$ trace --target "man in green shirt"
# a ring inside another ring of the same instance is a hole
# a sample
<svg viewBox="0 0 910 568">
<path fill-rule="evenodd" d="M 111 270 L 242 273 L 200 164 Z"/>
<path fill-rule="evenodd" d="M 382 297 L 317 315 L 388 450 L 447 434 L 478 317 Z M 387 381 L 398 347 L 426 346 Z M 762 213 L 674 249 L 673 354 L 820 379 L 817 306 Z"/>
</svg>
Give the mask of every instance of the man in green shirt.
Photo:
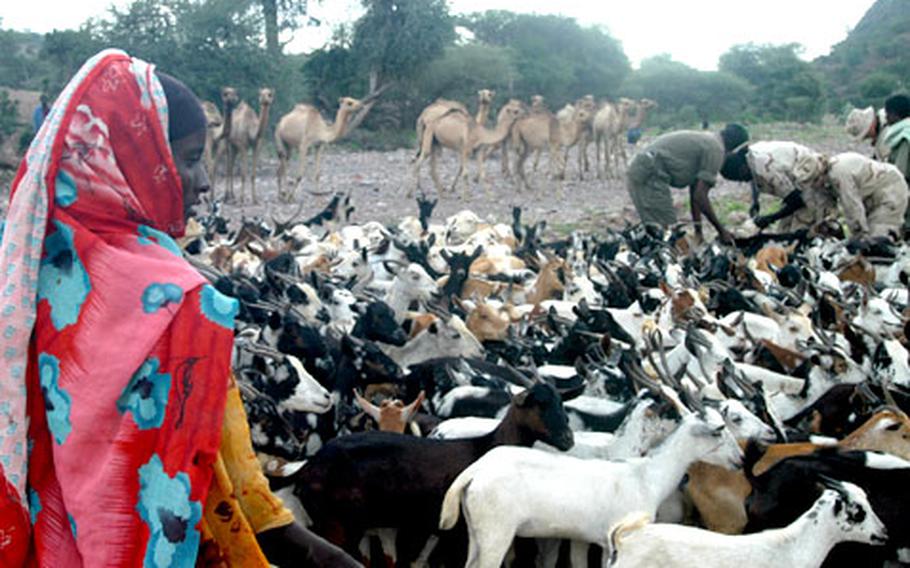
<svg viewBox="0 0 910 568">
<path fill-rule="evenodd" d="M 670 189 L 689 187 L 692 218 L 697 236 L 702 237 L 702 213 L 712 223 L 723 242 L 732 242 L 732 236 L 722 225 L 715 214 L 708 198 L 709 191 L 715 184 L 726 155 L 748 141 L 749 135 L 745 128 L 737 124 L 728 124 L 719 134 L 699 131 L 676 131 L 660 136 L 634 158 L 627 171 L 627 188 L 643 223 L 655 223 L 667 226 L 677 222 Z"/>
<path fill-rule="evenodd" d="M 887 127 L 883 134 L 883 143 L 888 149 L 888 161 L 899 169 L 906 180 L 910 183 L 910 97 L 904 94 L 890 96 L 885 102 L 885 108 Z M 905 214 L 904 227 L 905 238 L 910 232 L 910 207 Z"/>
</svg>

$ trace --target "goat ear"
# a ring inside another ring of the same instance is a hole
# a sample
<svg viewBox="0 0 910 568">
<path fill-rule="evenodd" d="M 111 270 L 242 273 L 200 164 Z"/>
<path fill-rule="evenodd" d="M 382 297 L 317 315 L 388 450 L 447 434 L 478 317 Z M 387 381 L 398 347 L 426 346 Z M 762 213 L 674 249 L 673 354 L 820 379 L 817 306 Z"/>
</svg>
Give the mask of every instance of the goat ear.
<svg viewBox="0 0 910 568">
<path fill-rule="evenodd" d="M 660 280 L 659 283 L 659 287 L 662 292 L 668 297 L 673 297 L 673 294 L 674 295 L 672 290 L 664 280 Z"/>
<path fill-rule="evenodd" d="M 526 388 L 525 390 L 517 394 L 512 397 L 512 401 L 515 406 L 522 407 L 526 406 L 529 402 L 528 399 L 530 395 L 530 388 Z"/>
</svg>

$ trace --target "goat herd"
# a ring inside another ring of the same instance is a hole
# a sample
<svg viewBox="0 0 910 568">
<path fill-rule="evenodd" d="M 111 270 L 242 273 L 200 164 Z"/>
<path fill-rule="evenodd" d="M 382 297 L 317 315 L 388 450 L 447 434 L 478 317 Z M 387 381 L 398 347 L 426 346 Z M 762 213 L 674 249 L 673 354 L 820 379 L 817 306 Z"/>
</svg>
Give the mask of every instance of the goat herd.
<svg viewBox="0 0 910 568">
<path fill-rule="evenodd" d="M 183 244 L 190 259 L 223 292 L 241 300 L 233 365 L 247 406 L 253 441 L 276 492 L 316 531 L 362 562 L 496 567 L 601 563 L 612 566 L 881 566 L 909 562 L 910 422 L 904 412 L 910 399 L 910 365 L 904 330 L 910 272 L 910 247 L 880 241 L 854 251 L 832 227 L 738 241 L 736 246 L 690 243 L 684 233 L 640 225 L 596 235 L 576 233 L 566 240 L 543 240 L 544 222 L 526 226 L 516 208 L 512 224 L 488 225 L 469 210 L 433 223 L 433 202 L 418 198 L 418 213 L 393 226 L 348 224 L 351 201 L 340 194 L 313 220 L 267 223 L 249 220 L 232 233 L 216 208 L 193 223 Z M 335 565 L 356 565 L 348 557 Z"/>
</svg>

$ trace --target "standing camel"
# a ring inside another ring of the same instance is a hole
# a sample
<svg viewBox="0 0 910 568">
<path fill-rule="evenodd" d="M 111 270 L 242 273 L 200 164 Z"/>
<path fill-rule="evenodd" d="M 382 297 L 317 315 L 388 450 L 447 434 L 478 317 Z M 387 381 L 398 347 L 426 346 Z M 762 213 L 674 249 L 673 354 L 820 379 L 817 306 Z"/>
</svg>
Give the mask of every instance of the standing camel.
<svg viewBox="0 0 910 568">
<path fill-rule="evenodd" d="M 233 113 L 240 101 L 235 88 L 226 86 L 221 89 L 222 112 L 218 113 L 214 103 L 205 103 L 203 107 L 207 120 L 207 134 L 206 145 L 204 149 L 210 182 L 213 188 L 215 185 L 217 164 L 225 150 L 226 142 L 231 130 Z"/>
<path fill-rule="evenodd" d="M 648 112 L 652 109 L 658 106 L 658 102 L 648 99 L 640 99 L 635 106 L 634 113 L 630 119 L 629 124 L 629 138 L 628 142 L 634 147 L 638 140 L 641 134 L 641 130 L 646 119 Z"/>
<path fill-rule="evenodd" d="M 434 102 L 424 108 L 418 117 L 416 123 L 416 140 L 418 148 L 416 153 L 419 155 L 421 142 L 423 139 L 423 133 L 426 125 L 453 109 L 458 110 L 466 114 L 470 114 L 466 105 L 458 101 L 441 98 L 437 98 Z M 487 89 L 482 89 L 477 92 L 478 100 L 478 108 L 475 117 L 476 124 L 485 125 L 490 110 L 490 106 L 495 95 L 495 91 Z"/>
<path fill-rule="evenodd" d="M 591 93 L 577 100 L 575 104 L 576 108 L 585 110 L 587 115 L 587 122 L 582 125 L 582 129 L 579 133 L 579 138 L 577 143 L 578 147 L 579 179 L 582 179 L 584 172 L 588 172 L 590 168 L 587 152 L 587 148 L 593 136 L 593 119 L 597 110 L 597 105 L 594 97 Z"/>
<path fill-rule="evenodd" d="M 321 152 L 325 144 L 332 144 L 347 134 L 349 125 L 355 113 L 366 105 L 362 100 L 342 96 L 339 100 L 339 107 L 333 123 L 328 123 L 316 108 L 307 104 L 298 104 L 288 113 L 283 116 L 276 127 L 275 140 L 279 158 L 278 179 L 279 197 L 289 202 L 294 201 L 297 187 L 302 183 L 306 169 L 307 154 L 311 145 L 316 145 L 316 150 L 313 181 L 318 182 L 320 171 Z M 297 175 L 288 191 L 284 192 L 284 180 L 291 153 L 294 149 L 298 150 L 300 163 Z"/>
<path fill-rule="evenodd" d="M 491 107 L 492 102 L 496 91 L 487 89 L 482 89 L 477 92 L 478 100 L 478 106 L 475 118 L 476 123 L 479 125 L 485 126 Z"/>
<path fill-rule="evenodd" d="M 419 189 L 419 173 L 421 165 L 426 159 L 430 158 L 431 175 L 437 190 L 440 194 L 444 191 L 437 172 L 436 161 L 439 145 L 456 150 L 459 154 L 459 167 L 450 189 L 453 193 L 461 177 L 464 183 L 462 197 L 467 199 L 468 175 L 466 164 L 471 153 L 477 151 L 479 178 L 489 196 L 489 190 L 486 185 L 483 167 L 483 149 L 501 143 L 509 133 L 511 126 L 526 111 L 519 105 L 507 104 L 500 113 L 494 130 L 490 130 L 483 126 L 477 124 L 475 118 L 464 112 L 454 109 L 426 124 L 421 142 L 420 152 L 414 166 L 415 184 Z M 413 193 L 413 186 L 408 193 L 409 198 Z"/>
<path fill-rule="evenodd" d="M 641 125 L 643 124 L 649 110 L 657 106 L 655 101 L 648 99 L 641 99 L 637 101 L 630 101 L 629 109 L 625 113 L 621 114 L 622 124 L 618 131 L 614 133 L 614 138 L 611 144 L 611 150 L 613 154 L 614 165 L 618 173 L 621 161 L 624 170 L 627 165 L 626 143 L 632 143 L 632 129 L 640 129 Z M 633 139 L 637 142 L 637 138 Z"/>
<path fill-rule="evenodd" d="M 594 115 L 593 126 L 596 158 L 595 163 L 598 178 L 603 179 L 611 177 L 611 161 L 616 161 L 615 144 L 623 144 L 622 135 L 625 131 L 626 118 L 634 103 L 631 99 L 621 98 L 615 103 L 607 102 Z M 613 167 L 613 171 L 618 174 L 617 168 Z M 600 164 L 603 158 L 603 165 Z"/>
<path fill-rule="evenodd" d="M 246 185 L 249 178 L 251 188 L 250 193 L 252 203 L 256 204 L 255 182 L 262 140 L 267 129 L 269 112 L 274 96 L 273 89 L 263 88 L 259 90 L 260 115 L 245 101 L 240 101 L 233 110 L 230 119 L 225 118 L 225 131 L 223 135 L 227 142 L 224 146 L 227 152 L 227 188 L 225 194 L 225 201 L 234 201 L 233 180 L 236 160 L 239 154 L 241 162 L 241 178 L 240 203 L 245 201 Z M 249 153 L 252 148 L 252 174 L 250 170 Z"/>
<path fill-rule="evenodd" d="M 514 131 L 516 126 L 513 126 L 513 134 L 503 142 L 501 146 L 503 159 L 502 157 L 501 167 L 504 178 L 509 178 L 511 174 L 508 161 L 507 145 L 517 143 Z M 541 95 L 537 94 L 531 96 L 530 114 L 545 114 L 550 115 L 550 112 L 545 103 L 545 98 Z M 545 145 L 533 148 L 534 155 L 533 171 L 537 171 L 541 154 Z"/>
</svg>

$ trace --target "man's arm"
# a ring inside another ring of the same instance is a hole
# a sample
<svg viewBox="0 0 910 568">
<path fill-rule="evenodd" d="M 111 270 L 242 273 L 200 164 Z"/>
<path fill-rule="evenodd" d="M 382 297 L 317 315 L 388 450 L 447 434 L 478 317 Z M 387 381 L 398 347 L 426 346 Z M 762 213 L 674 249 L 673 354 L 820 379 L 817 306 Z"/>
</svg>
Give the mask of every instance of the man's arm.
<svg viewBox="0 0 910 568">
<path fill-rule="evenodd" d="M 779 210 L 772 214 L 758 217 L 754 219 L 755 224 L 762 229 L 781 219 L 786 218 L 805 206 L 800 190 L 794 190 L 783 199 L 783 204 Z"/>
<path fill-rule="evenodd" d="M 690 197 L 693 220 L 696 224 L 696 231 L 700 231 L 701 219 L 701 214 L 704 214 L 717 231 L 720 239 L 724 242 L 729 243 L 733 242 L 732 236 L 722 225 L 714 212 L 708 196 L 711 187 L 702 180 L 698 180 L 694 186 L 690 186 Z"/>
<path fill-rule="evenodd" d="M 280 567 L 305 566 L 332 568 L 357 568 L 363 566 L 339 548 L 295 522 L 285 526 L 261 532 L 256 535 L 257 540 L 264 554 L 269 562 Z"/>
</svg>

